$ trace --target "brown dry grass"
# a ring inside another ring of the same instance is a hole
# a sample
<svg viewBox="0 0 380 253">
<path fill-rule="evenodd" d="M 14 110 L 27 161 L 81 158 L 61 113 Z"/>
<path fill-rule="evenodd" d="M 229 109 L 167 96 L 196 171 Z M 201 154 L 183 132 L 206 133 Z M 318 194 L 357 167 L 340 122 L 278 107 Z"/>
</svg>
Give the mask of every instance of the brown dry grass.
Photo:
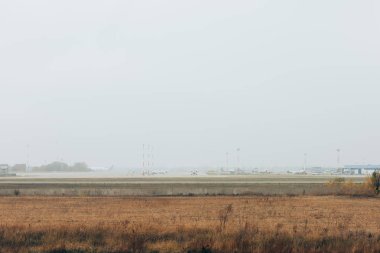
<svg viewBox="0 0 380 253">
<path fill-rule="evenodd" d="M 373 178 L 369 177 L 367 177 L 364 182 L 360 183 L 355 183 L 351 180 L 347 180 L 344 178 L 336 178 L 331 180 L 327 183 L 327 187 L 330 188 L 335 195 L 357 196 L 376 196 Z"/>
<path fill-rule="evenodd" d="M 134 198 L 105 197 L 0 197 L 0 252 L 216 252 L 380 252 L 380 202 L 378 198 L 322 197 L 311 196 L 295 197 L 149 197 Z"/>
</svg>

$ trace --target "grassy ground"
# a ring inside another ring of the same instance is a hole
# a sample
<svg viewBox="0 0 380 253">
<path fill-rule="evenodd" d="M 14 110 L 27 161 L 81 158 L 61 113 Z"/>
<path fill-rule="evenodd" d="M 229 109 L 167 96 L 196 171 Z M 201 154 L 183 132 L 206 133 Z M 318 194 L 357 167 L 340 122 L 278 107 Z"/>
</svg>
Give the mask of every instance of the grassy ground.
<svg viewBox="0 0 380 253">
<path fill-rule="evenodd" d="M 132 198 L 111 197 L 0 197 L 0 252 L 380 252 L 380 200 L 376 198 L 326 197 L 309 196 L 297 197 L 147 197 Z"/>
</svg>

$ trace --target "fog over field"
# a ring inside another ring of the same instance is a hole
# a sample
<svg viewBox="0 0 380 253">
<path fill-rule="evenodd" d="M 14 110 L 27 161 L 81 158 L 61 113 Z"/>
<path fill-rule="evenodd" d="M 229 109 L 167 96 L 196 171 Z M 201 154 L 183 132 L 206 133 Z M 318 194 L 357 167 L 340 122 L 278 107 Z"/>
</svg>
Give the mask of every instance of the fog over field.
<svg viewBox="0 0 380 253">
<path fill-rule="evenodd" d="M 83 161 L 92 166 L 118 166 L 122 168 L 138 168 L 142 165 L 143 144 L 153 147 L 150 153 L 154 167 L 165 168 L 212 167 L 224 166 L 228 151 L 231 166 L 237 163 L 236 152 L 239 147 L 241 166 L 271 167 L 302 166 L 305 152 L 310 166 L 336 166 L 336 149 L 341 149 L 341 164 L 367 163 L 380 163 L 380 98 L 380 2 L 371 0 L 303 1 L 299 0 L 277 1 L 99 1 L 6 0 L 0 2 L 0 163 L 28 163 L 38 165 L 58 160 L 70 163 Z"/>
</svg>

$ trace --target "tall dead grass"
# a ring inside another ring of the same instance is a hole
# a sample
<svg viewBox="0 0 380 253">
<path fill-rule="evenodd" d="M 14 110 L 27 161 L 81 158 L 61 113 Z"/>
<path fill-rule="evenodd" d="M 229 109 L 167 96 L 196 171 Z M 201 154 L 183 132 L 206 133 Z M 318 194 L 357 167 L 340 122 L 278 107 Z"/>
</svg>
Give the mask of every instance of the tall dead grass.
<svg viewBox="0 0 380 253">
<path fill-rule="evenodd" d="M 201 229 L 187 229 L 177 228 L 176 231 L 170 232 L 144 227 L 137 229 L 132 228 L 127 230 L 121 225 L 107 226 L 61 227 L 55 227 L 39 229 L 32 229 L 25 226 L 18 226 L 0 227 L 0 242 L 1 252 L 129 252 L 133 253 L 154 252 L 238 252 L 242 253 L 297 252 L 380 252 L 380 235 L 362 231 L 346 231 L 336 234 L 327 232 L 317 237 L 311 237 L 302 229 L 298 231 L 290 232 L 282 230 L 280 223 L 276 225 L 276 230 L 259 229 L 256 225 L 247 224 L 235 231 L 221 231 L 215 228 Z"/>
<path fill-rule="evenodd" d="M 336 178 L 331 180 L 327 183 L 327 187 L 329 187 L 329 188 L 333 190 L 331 191 L 337 195 L 361 196 L 368 196 L 366 197 L 375 196 L 376 194 L 372 179 L 368 176 L 363 183 L 355 183 L 351 180 L 347 180 L 344 178 Z"/>
<path fill-rule="evenodd" d="M 377 211 L 380 207 L 380 202 L 375 198 L 324 197 L 309 196 L 299 197 L 210 197 L 152 198 L 80 197 L 76 198 L 64 197 L 59 198 L 49 197 L 0 197 L 0 252 L 143 252 L 240 252 L 245 253 L 288 252 L 380 252 L 380 215 Z"/>
</svg>

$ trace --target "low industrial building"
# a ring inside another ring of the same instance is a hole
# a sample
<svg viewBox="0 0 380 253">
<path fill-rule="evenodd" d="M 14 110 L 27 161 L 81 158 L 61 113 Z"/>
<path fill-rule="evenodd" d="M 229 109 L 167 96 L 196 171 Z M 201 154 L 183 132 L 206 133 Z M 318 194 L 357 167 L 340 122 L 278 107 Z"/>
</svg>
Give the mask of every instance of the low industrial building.
<svg viewBox="0 0 380 253">
<path fill-rule="evenodd" d="M 376 171 L 377 172 L 379 172 L 380 170 L 380 165 L 345 165 L 343 171 L 344 174 L 359 175 L 369 175 Z"/>
<path fill-rule="evenodd" d="M 11 171 L 15 173 L 26 173 L 26 171 L 27 165 L 25 164 L 14 164 L 16 165 L 12 166 Z"/>
<path fill-rule="evenodd" d="M 0 177 L 3 177 L 16 176 L 16 174 L 11 172 L 11 167 L 7 164 L 0 164 Z"/>
<path fill-rule="evenodd" d="M 9 165 L 7 164 L 0 164 L 0 176 L 5 176 L 9 174 Z"/>
</svg>

